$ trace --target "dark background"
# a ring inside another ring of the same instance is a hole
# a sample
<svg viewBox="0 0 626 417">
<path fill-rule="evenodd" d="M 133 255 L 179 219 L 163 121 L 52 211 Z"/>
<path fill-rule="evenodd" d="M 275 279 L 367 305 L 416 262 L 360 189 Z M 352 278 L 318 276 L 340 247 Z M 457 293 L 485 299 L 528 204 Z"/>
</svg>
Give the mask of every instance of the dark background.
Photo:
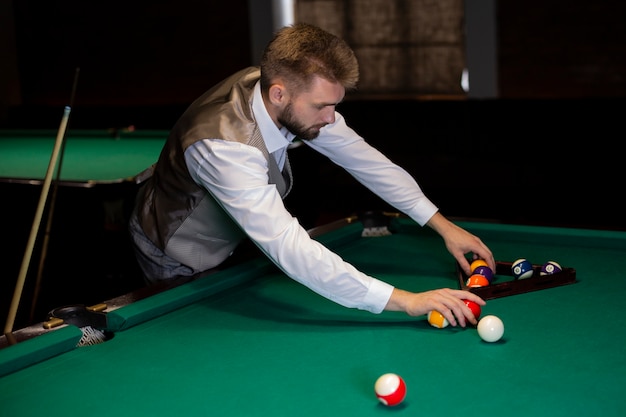
<svg viewBox="0 0 626 417">
<path fill-rule="evenodd" d="M 425 191 L 447 216 L 516 223 L 626 230 L 621 194 L 623 179 L 621 147 L 626 81 L 626 2 L 616 0 L 528 0 L 524 2 L 496 1 L 498 98 L 461 100 L 379 99 L 350 97 L 339 107 L 351 126 L 415 176 Z M 80 68 L 69 129 L 121 128 L 132 124 L 138 129 L 169 129 L 188 104 L 216 81 L 253 62 L 248 1 L 113 1 L 103 3 L 79 1 L 0 0 L 2 22 L 0 128 L 58 129 L 64 105 L 69 104 L 76 70 Z M 97 213 L 89 217 L 99 197 L 65 190 L 57 201 L 55 227 L 49 257 L 48 276 L 55 276 L 57 289 L 45 288 L 44 295 L 60 291 L 66 296 L 55 296 L 53 303 L 96 302 L 137 285 L 135 268 L 124 231 L 103 230 Z M 304 147 L 291 151 L 296 187 L 286 204 L 307 228 L 364 210 L 389 208 L 339 169 Z M 11 290 L 37 202 L 37 192 L 9 188 L 2 191 L 8 226 L 2 250 L 12 262 L 5 263 L 2 280 Z M 11 294 L 3 288 L 2 307 Z"/>
<path fill-rule="evenodd" d="M 446 100 L 361 100 L 349 96 L 340 108 L 350 124 L 368 140 L 418 177 L 421 186 L 451 216 L 622 229 L 626 227 L 616 195 L 621 177 L 619 143 L 626 86 L 626 6 L 623 1 L 531 0 L 523 2 L 496 2 L 496 27 L 498 98 L 488 99 Z M 209 86 L 242 67 L 253 64 L 248 0 L 214 1 L 110 1 L 101 6 L 77 0 L 55 1 L 13 0 L 14 49 L 6 48 L 4 61 L 17 68 L 17 73 L 6 72 L 9 81 L 0 128 L 58 128 L 63 107 L 69 103 L 76 70 L 80 68 L 69 128 L 117 128 L 133 125 L 138 129 L 170 128 L 187 105 Z M 340 215 L 379 204 L 378 200 L 326 162 L 302 149 L 293 153 L 292 159 L 305 161 L 291 205 L 309 223 L 330 212 Z"/>
</svg>

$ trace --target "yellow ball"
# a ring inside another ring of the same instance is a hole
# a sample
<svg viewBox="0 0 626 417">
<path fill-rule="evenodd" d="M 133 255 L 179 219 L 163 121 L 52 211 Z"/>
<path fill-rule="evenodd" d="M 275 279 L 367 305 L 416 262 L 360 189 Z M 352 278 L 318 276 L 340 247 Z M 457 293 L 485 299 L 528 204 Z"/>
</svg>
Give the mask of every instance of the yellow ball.
<svg viewBox="0 0 626 417">
<path fill-rule="evenodd" d="M 477 259 L 472 262 L 471 261 L 470 268 L 471 272 L 475 272 L 473 271 L 480 266 L 484 266 L 489 267 L 488 263 L 485 260 L 481 259 Z"/>
<path fill-rule="evenodd" d="M 435 310 L 431 310 L 428 314 L 427 318 L 430 325 L 434 327 L 440 328 L 444 328 L 448 326 L 449 324 L 448 320 L 439 312 Z"/>
</svg>

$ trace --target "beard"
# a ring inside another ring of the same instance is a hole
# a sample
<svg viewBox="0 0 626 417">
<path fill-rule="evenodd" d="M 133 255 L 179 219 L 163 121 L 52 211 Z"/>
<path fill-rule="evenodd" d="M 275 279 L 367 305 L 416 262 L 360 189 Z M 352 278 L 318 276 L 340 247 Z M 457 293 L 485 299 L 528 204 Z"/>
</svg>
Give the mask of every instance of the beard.
<svg viewBox="0 0 626 417">
<path fill-rule="evenodd" d="M 277 121 L 290 132 L 300 139 L 305 140 L 311 140 L 316 138 L 319 136 L 320 130 L 324 125 L 308 127 L 304 126 L 296 117 L 293 112 L 293 107 L 290 102 L 285 108 L 280 116 L 277 117 Z"/>
</svg>

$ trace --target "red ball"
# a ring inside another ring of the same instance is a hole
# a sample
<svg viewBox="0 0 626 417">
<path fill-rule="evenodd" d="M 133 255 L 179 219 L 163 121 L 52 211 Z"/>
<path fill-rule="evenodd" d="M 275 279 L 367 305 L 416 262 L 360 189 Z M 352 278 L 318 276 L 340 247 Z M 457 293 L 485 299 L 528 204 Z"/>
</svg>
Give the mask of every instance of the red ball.
<svg viewBox="0 0 626 417">
<path fill-rule="evenodd" d="M 381 403 L 387 406 L 394 406 L 400 404 L 404 399 L 406 395 L 406 385 L 403 379 L 398 375 L 394 373 L 387 373 L 378 378 L 375 384 L 375 392 L 377 397 Z"/>
<path fill-rule="evenodd" d="M 480 305 L 470 300 L 463 300 L 465 304 L 469 307 L 473 314 L 476 319 L 477 320 L 478 320 L 481 314 L 481 309 Z"/>
</svg>

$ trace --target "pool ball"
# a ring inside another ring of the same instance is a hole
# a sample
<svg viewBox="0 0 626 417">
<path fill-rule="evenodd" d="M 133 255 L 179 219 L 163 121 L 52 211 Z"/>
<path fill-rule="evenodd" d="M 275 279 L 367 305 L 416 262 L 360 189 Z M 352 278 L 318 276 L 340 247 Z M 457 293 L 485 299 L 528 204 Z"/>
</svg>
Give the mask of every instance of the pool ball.
<svg viewBox="0 0 626 417">
<path fill-rule="evenodd" d="M 481 319 L 478 323 L 477 328 L 478 333 L 482 340 L 486 342 L 495 342 L 501 339 L 504 333 L 504 325 L 501 319 L 494 315 L 487 315 Z"/>
<path fill-rule="evenodd" d="M 472 312 L 477 321 L 478 320 L 481 314 L 481 309 L 480 305 L 470 300 L 463 300 L 464 302 Z"/>
<path fill-rule="evenodd" d="M 511 269 L 513 276 L 517 279 L 526 279 L 532 277 L 533 273 L 533 268 L 531 263 L 527 259 L 521 258 L 512 263 Z"/>
<path fill-rule="evenodd" d="M 449 324 L 448 320 L 439 312 L 435 310 L 433 310 L 428 313 L 427 318 L 430 325 L 434 327 L 440 328 L 444 328 L 448 326 Z"/>
<path fill-rule="evenodd" d="M 474 274 L 469 277 L 466 282 L 466 286 L 471 288 L 476 287 L 482 287 L 487 286 L 489 285 L 489 281 L 486 277 L 482 275 Z"/>
<path fill-rule="evenodd" d="M 470 263 L 470 271 L 473 273 L 476 268 L 480 266 L 488 266 L 488 264 L 485 260 L 481 259 L 476 259 Z"/>
<path fill-rule="evenodd" d="M 473 270 L 472 274 L 477 275 L 482 275 L 486 277 L 490 284 L 492 282 L 493 278 L 493 271 L 487 266 L 480 265 L 482 266 L 478 266 L 475 270 Z"/>
<path fill-rule="evenodd" d="M 545 275 L 549 275 L 561 272 L 562 270 L 560 264 L 554 261 L 549 261 L 542 265 L 540 272 L 540 275 L 544 276 Z"/>
<path fill-rule="evenodd" d="M 379 377 L 375 383 L 375 394 L 381 403 L 387 406 L 394 406 L 400 404 L 404 399 L 406 395 L 406 385 L 403 379 L 398 375 L 394 373 L 386 373 Z"/>
</svg>

